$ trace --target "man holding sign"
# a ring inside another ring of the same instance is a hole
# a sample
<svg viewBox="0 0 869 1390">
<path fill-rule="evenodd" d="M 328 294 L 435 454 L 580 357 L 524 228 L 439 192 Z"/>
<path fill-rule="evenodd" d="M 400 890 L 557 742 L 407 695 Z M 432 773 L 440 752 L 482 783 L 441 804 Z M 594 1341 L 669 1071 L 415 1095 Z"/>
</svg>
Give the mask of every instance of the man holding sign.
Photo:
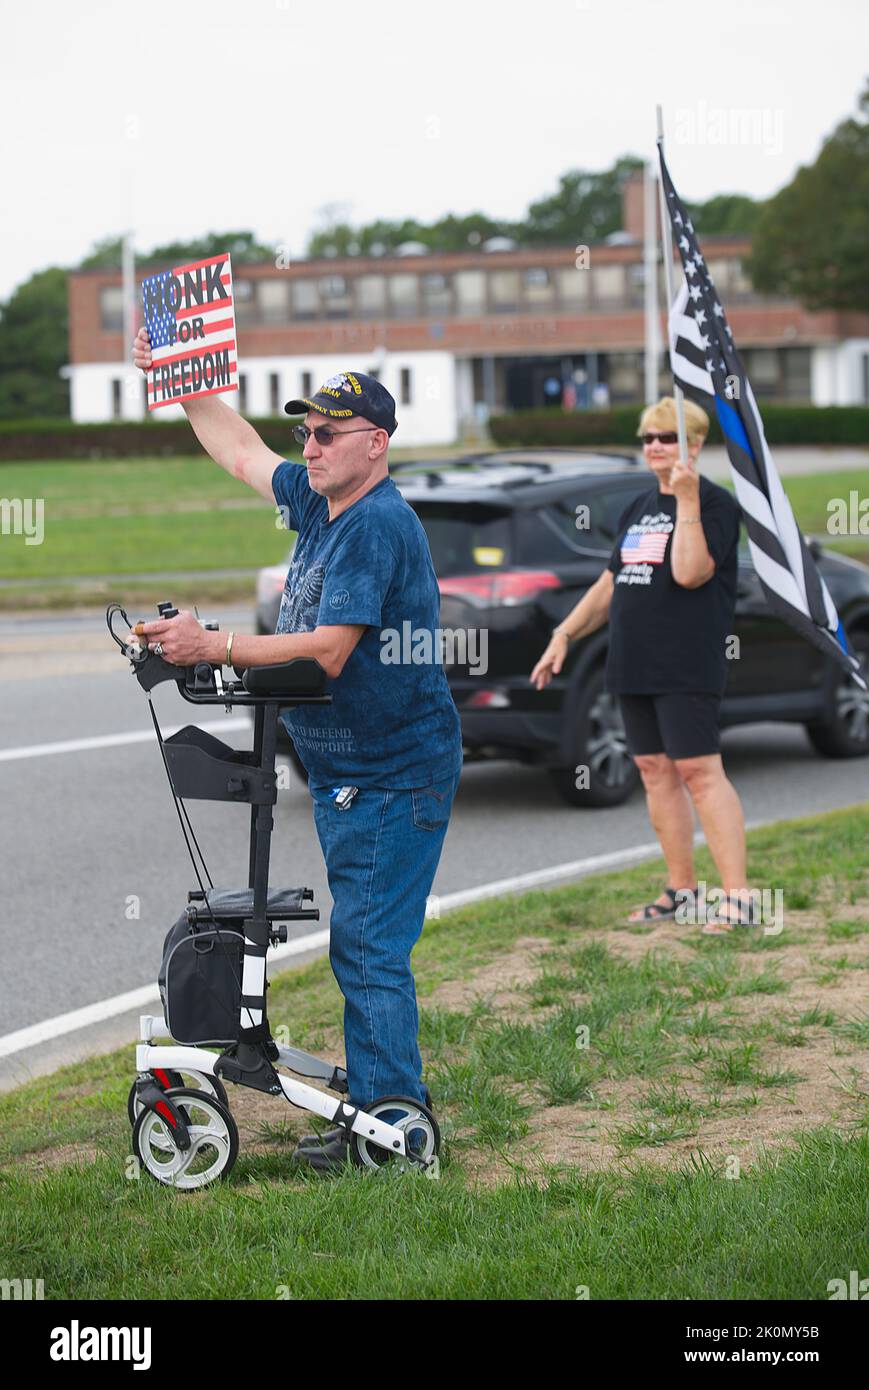
<svg viewBox="0 0 869 1390">
<path fill-rule="evenodd" d="M 330 927 L 330 960 L 345 1001 L 344 1024 L 350 1101 L 359 1107 L 398 1094 L 428 1104 L 417 1041 L 418 1017 L 410 955 L 421 929 L 461 770 L 462 750 L 459 719 L 441 662 L 383 662 L 381 633 L 410 621 L 414 631 L 428 634 L 435 653 L 440 597 L 425 531 L 388 476 L 388 445 L 396 427 L 394 398 L 375 378 L 345 371 L 330 378 L 312 397 L 288 402 L 287 413 L 306 417 L 292 432 L 304 449 L 302 466 L 268 448 L 252 427 L 214 393 L 179 396 L 201 446 L 223 469 L 283 509 L 287 524 L 297 535 L 275 636 L 249 636 L 205 631 L 189 612 L 143 625 L 150 646 L 160 642 L 165 659 L 186 666 L 201 660 L 247 668 L 312 656 L 328 673 L 332 705 L 300 708 L 284 717 L 308 774 L 316 824 L 334 902 Z M 319 1143 L 303 1140 L 296 1152 L 297 1162 L 327 1172 L 346 1163 L 348 1148 L 345 1132 L 336 1128 Z M 148 375 L 156 360 L 145 327 L 134 342 L 133 361 Z"/>
<path fill-rule="evenodd" d="M 142 285 L 144 319 L 152 354 L 148 376 L 148 408 L 152 410 L 193 397 L 216 394 L 238 388 L 237 352 L 230 258 L 227 254 L 165 271 L 145 279 Z"/>
</svg>

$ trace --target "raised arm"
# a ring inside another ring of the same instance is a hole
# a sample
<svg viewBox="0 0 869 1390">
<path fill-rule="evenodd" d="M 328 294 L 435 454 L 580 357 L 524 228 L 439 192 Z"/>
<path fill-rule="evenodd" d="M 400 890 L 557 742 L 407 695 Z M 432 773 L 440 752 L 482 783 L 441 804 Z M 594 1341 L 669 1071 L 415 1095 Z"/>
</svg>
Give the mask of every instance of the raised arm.
<svg viewBox="0 0 869 1390">
<path fill-rule="evenodd" d="M 269 448 L 249 423 L 230 407 L 216 397 L 201 397 L 181 404 L 200 443 L 213 460 L 232 476 L 251 487 L 268 501 L 273 503 L 272 477 L 277 465 L 283 461 L 282 456 Z M 139 330 L 133 345 L 133 363 L 147 375 L 152 363 L 150 343 L 147 331 L 144 327 Z"/>
</svg>

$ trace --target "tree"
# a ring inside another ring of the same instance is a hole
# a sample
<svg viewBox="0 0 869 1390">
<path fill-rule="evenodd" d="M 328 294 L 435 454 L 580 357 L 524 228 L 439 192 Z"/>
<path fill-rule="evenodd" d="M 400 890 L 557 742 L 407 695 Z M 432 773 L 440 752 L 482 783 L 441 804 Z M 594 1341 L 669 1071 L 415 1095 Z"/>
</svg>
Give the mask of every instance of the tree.
<svg viewBox="0 0 869 1390">
<path fill-rule="evenodd" d="M 0 418 L 19 419 L 36 416 L 69 417 L 69 385 L 59 375 L 60 368 L 68 361 L 68 321 L 67 272 L 55 267 L 37 273 L 16 289 L 8 301 L 0 309 Z"/>
<path fill-rule="evenodd" d="M 170 265 L 205 259 L 229 251 L 234 264 L 258 264 L 274 260 L 276 248 L 258 242 L 251 231 L 211 233 L 186 241 L 171 242 L 157 247 L 145 254 L 137 253 L 137 262 L 153 265 Z M 98 241 L 91 252 L 80 262 L 79 269 L 122 269 L 122 238 L 114 237 Z"/>
<path fill-rule="evenodd" d="M 766 204 L 756 227 L 748 270 L 758 290 L 796 297 L 812 310 L 831 309 L 869 313 L 869 85 L 858 102 L 862 119 L 851 118 L 841 123 L 826 140 L 814 164 L 801 167 L 792 181 Z"/>
<path fill-rule="evenodd" d="M 498 222 L 482 213 L 478 212 L 460 216 L 450 213 L 428 226 L 411 218 L 400 221 L 379 220 L 357 229 L 342 221 L 320 229 L 309 238 L 306 255 L 311 258 L 394 254 L 403 243 L 419 242 L 432 252 L 456 252 L 473 248 L 495 235 L 512 235 L 512 224 Z"/>
<path fill-rule="evenodd" d="M 516 238 L 525 245 L 552 244 L 567 245 L 597 243 L 622 227 L 622 184 L 629 175 L 643 167 L 643 161 L 635 156 L 627 155 L 619 158 L 610 170 L 597 173 L 577 169 L 562 176 L 556 193 L 530 205 L 526 219 L 516 229 Z"/>
<path fill-rule="evenodd" d="M 277 251 L 277 247 L 258 242 L 251 231 L 231 231 L 219 233 L 209 233 L 189 241 L 180 241 L 156 247 L 146 256 L 138 256 L 139 260 L 155 265 L 161 264 L 170 265 L 210 258 L 228 251 L 235 265 L 274 262 Z"/>
<path fill-rule="evenodd" d="M 115 269 L 120 270 L 122 265 L 122 239 L 118 237 L 111 237 L 97 241 L 91 251 L 79 264 L 78 269 Z"/>
<path fill-rule="evenodd" d="M 715 196 L 703 203 L 687 205 L 695 227 L 701 236 L 751 236 L 758 222 L 763 206 L 763 202 L 757 202 L 747 195 L 735 194 L 724 194 Z"/>
<path fill-rule="evenodd" d="M 622 182 L 633 171 L 642 168 L 642 160 L 629 154 L 617 160 L 612 169 L 602 172 L 574 171 L 562 176 L 557 192 L 531 205 L 525 218 L 517 223 L 493 218 L 480 211 L 464 215 L 450 213 L 428 225 L 409 219 L 398 221 L 381 220 L 355 229 L 345 221 L 338 221 L 312 234 L 305 253 L 310 257 L 393 253 L 405 242 L 419 242 L 432 252 L 456 252 L 475 248 L 494 236 L 508 236 L 522 246 L 599 242 L 622 226 Z"/>
</svg>

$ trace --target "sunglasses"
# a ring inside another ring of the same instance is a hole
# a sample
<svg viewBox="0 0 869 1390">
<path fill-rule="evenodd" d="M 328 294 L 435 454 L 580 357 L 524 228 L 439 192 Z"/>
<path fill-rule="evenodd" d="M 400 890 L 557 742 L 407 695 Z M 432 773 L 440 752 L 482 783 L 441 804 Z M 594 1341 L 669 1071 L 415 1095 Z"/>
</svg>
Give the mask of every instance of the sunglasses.
<svg viewBox="0 0 869 1390">
<path fill-rule="evenodd" d="M 678 443 L 678 433 L 674 431 L 666 432 L 649 432 L 645 433 L 640 436 L 643 445 L 650 445 L 656 441 L 666 445 L 672 445 Z"/>
<path fill-rule="evenodd" d="M 337 437 L 358 432 L 372 432 L 379 427 L 374 427 L 337 431 L 333 430 L 327 426 L 317 427 L 312 430 L 302 424 L 293 425 L 291 433 L 295 441 L 303 447 L 312 434 L 319 446 L 328 447 Z"/>
</svg>

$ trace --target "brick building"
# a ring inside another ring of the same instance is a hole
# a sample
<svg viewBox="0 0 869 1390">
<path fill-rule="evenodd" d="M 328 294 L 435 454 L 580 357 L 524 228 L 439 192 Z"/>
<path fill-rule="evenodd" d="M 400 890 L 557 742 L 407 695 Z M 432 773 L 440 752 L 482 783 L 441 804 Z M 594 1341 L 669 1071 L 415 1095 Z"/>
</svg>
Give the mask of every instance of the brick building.
<svg viewBox="0 0 869 1390">
<path fill-rule="evenodd" d="M 407 445 L 451 443 L 487 412 L 561 404 L 567 382 L 578 406 L 639 401 L 643 398 L 644 311 L 641 178 L 625 185 L 623 231 L 583 253 L 573 246 L 517 249 L 499 240 L 463 253 L 433 254 L 408 245 L 400 255 L 300 261 L 280 270 L 273 264 L 234 267 L 241 392 L 225 398 L 251 417 L 280 413 L 287 398 L 310 394 L 329 374 L 348 366 L 377 374 L 397 399 L 400 427 L 397 443 Z M 869 403 L 869 315 L 809 312 L 793 301 L 756 295 L 742 267 L 749 243 L 743 238 L 703 237 L 702 247 L 758 398 L 836 404 Z M 84 271 L 69 275 L 72 418 L 79 422 L 141 417 L 145 414 L 143 378 L 131 370 L 124 341 L 121 276 L 118 272 Z M 672 385 L 661 359 L 661 388 Z M 173 405 L 158 413 L 165 419 L 181 412 Z M 142 266 L 136 279 L 159 268 Z"/>
</svg>

